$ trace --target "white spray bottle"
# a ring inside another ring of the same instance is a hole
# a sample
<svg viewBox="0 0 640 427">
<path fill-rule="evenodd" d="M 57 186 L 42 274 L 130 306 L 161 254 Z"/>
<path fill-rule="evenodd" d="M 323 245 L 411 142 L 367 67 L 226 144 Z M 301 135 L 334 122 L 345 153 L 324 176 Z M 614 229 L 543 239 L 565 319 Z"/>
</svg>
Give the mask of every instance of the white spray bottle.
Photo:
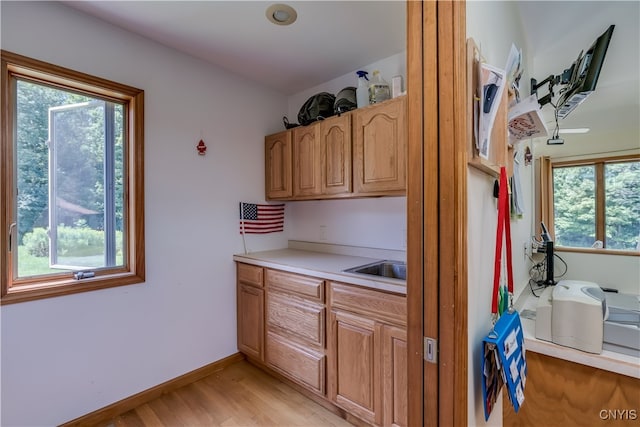
<svg viewBox="0 0 640 427">
<path fill-rule="evenodd" d="M 369 105 L 369 82 L 367 76 L 368 73 L 365 71 L 357 71 L 358 79 L 358 85 L 356 90 L 356 94 L 357 106 L 359 108 Z"/>
</svg>

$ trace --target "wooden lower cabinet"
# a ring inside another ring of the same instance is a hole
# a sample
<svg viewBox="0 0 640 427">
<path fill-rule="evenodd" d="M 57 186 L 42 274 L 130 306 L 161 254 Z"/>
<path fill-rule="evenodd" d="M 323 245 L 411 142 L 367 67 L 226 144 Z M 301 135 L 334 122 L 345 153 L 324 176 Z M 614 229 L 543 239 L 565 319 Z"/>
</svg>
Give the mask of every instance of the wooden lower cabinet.
<svg viewBox="0 0 640 427">
<path fill-rule="evenodd" d="M 237 298 L 237 344 L 240 351 L 248 356 L 260 361 L 264 360 L 264 290 L 254 284 L 250 284 L 242 278 L 247 266 L 238 264 L 238 271 Z M 259 276 L 256 271 L 254 277 Z M 262 277 L 260 272 L 259 279 Z M 261 272 L 262 268 L 258 268 Z"/>
<path fill-rule="evenodd" d="M 315 277 L 246 265 L 238 263 L 238 349 L 253 360 L 310 391 L 320 401 L 327 401 L 367 423 L 377 426 L 407 426 L 407 356 L 406 333 L 406 297 L 342 283 L 327 282 Z"/>
<path fill-rule="evenodd" d="M 267 306 L 266 321 L 269 329 L 286 336 L 291 336 L 292 339 L 296 339 L 303 344 L 307 344 L 319 349 L 324 349 L 325 339 L 325 309 L 324 305 L 307 302 L 276 292 L 269 292 L 267 299 Z"/>
<path fill-rule="evenodd" d="M 266 341 L 265 364 L 312 391 L 324 396 L 326 392 L 326 358 L 324 345 L 325 341 L 325 305 L 303 300 L 297 297 L 269 289 L 266 299 L 267 303 L 266 314 Z"/>
<path fill-rule="evenodd" d="M 332 311 L 330 315 L 331 323 L 330 329 L 329 354 L 330 359 L 329 398 L 338 405 L 362 419 L 372 424 L 380 425 L 382 421 L 381 401 L 382 397 L 381 391 L 380 352 L 380 325 L 374 321 L 354 314 L 340 311 Z"/>
<path fill-rule="evenodd" d="M 407 360 L 406 329 L 406 297 L 399 295 L 332 282 L 329 286 L 330 325 L 328 329 L 328 346 L 329 367 L 328 384 L 329 398 L 337 405 L 352 413 L 370 424 L 388 426 L 407 426 Z"/>
<path fill-rule="evenodd" d="M 262 267 L 237 262 L 236 267 L 237 289 L 236 299 L 238 338 L 238 350 L 255 360 L 264 361 L 264 271 Z"/>
<path fill-rule="evenodd" d="M 383 324 L 359 315 L 334 309 L 330 315 L 330 322 L 328 352 L 330 361 L 329 370 L 329 398 L 336 404 L 365 421 L 374 425 L 393 426 L 407 426 L 407 355 L 406 330 L 398 327 Z"/>
<path fill-rule="evenodd" d="M 267 339 L 265 361 L 267 365 L 309 389 L 317 393 L 324 395 L 325 391 L 325 375 L 326 357 L 322 352 L 318 352 L 302 346 L 293 341 L 272 332 L 267 332 Z"/>
<path fill-rule="evenodd" d="M 383 425 L 388 426 L 407 426 L 407 402 L 408 376 L 407 371 L 408 365 L 408 361 L 406 329 L 385 325 L 382 331 L 382 352 L 383 382 L 382 386 L 383 394 Z"/>
<path fill-rule="evenodd" d="M 324 298 L 324 281 L 317 278 L 270 269 L 266 269 L 266 326 L 265 361 L 266 365 L 315 393 L 325 396 L 326 392 L 325 309 Z"/>
</svg>

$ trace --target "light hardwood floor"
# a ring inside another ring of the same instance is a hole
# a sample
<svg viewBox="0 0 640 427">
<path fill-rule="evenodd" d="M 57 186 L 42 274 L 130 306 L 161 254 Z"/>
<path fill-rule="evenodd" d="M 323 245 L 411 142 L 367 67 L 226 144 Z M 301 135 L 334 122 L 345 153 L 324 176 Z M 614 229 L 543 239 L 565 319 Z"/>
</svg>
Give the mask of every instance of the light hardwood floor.
<svg viewBox="0 0 640 427">
<path fill-rule="evenodd" d="M 198 381 L 142 405 L 115 418 L 103 427 L 176 426 L 318 426 L 353 427 L 348 422 L 307 398 L 279 380 L 267 374 L 245 361 L 241 361 Z"/>
</svg>

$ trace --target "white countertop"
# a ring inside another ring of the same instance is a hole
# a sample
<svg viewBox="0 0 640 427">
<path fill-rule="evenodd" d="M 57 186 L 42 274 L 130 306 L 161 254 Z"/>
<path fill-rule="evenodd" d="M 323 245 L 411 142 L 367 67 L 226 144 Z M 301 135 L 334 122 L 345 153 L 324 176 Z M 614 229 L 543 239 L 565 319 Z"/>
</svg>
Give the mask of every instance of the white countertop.
<svg viewBox="0 0 640 427">
<path fill-rule="evenodd" d="M 375 258 L 288 248 L 284 249 L 264 251 L 245 254 L 238 254 L 233 257 L 234 261 L 266 267 L 294 273 L 318 277 L 325 279 L 406 295 L 406 281 L 397 279 L 345 272 L 342 270 L 387 259 L 394 259 L 386 257 Z"/>
<path fill-rule="evenodd" d="M 569 361 L 640 379 L 640 358 L 607 350 L 603 350 L 601 354 L 594 354 L 563 346 L 535 338 L 535 320 L 526 318 L 521 315 L 521 319 L 527 351 L 531 351 Z M 535 312 L 538 300 L 539 299 L 526 290 L 515 305 L 520 313 L 524 310 L 531 310 Z"/>
</svg>

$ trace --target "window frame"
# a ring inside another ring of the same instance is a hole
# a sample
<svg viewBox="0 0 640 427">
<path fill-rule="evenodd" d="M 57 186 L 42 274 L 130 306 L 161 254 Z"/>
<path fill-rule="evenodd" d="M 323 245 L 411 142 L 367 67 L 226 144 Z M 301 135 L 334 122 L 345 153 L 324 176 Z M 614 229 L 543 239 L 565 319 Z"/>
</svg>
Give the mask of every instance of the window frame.
<svg viewBox="0 0 640 427">
<path fill-rule="evenodd" d="M 600 157 L 593 157 L 571 160 L 555 161 L 548 157 L 540 157 L 539 202 L 537 213 L 540 220 L 545 222 L 552 237 L 555 241 L 554 200 L 554 193 L 553 172 L 554 168 L 578 166 L 594 166 L 595 180 L 595 200 L 596 206 L 595 210 L 596 240 L 606 241 L 605 205 L 604 168 L 605 164 L 616 164 L 640 161 L 640 154 Z M 570 252 L 615 255 L 640 256 L 640 252 L 632 250 L 588 248 L 554 245 L 554 250 Z"/>
<path fill-rule="evenodd" d="M 59 166 L 60 157 L 56 131 L 59 113 L 63 115 L 68 112 L 94 108 L 98 106 L 103 107 L 105 147 L 103 164 L 105 173 L 103 177 L 104 195 L 104 225 L 105 251 L 104 255 L 105 267 L 110 267 L 114 266 L 117 248 L 115 242 L 116 238 L 115 221 L 115 183 L 111 182 L 115 177 L 115 170 L 116 166 L 115 159 L 115 103 L 101 99 L 97 101 L 83 102 L 48 108 L 48 120 L 49 130 L 48 135 L 49 150 L 48 155 L 50 167 L 48 171 L 49 207 L 54 206 L 58 193 L 58 174 L 54 172 Z M 58 244 L 58 209 L 49 209 L 49 267 L 67 270 L 83 270 L 83 267 L 68 265 L 59 261 Z"/>
<path fill-rule="evenodd" d="M 144 91 L 139 89 L 6 51 L 0 50 L 0 72 L 1 76 L 0 101 L 2 106 L 0 144 L 1 159 L 0 168 L 0 243 L 0 305 L 34 300 L 145 282 L 144 187 Z M 124 187 L 125 257 L 123 266 L 97 269 L 94 277 L 75 280 L 72 272 L 21 278 L 14 278 L 14 256 L 17 252 L 17 246 L 11 249 L 11 241 L 17 216 L 14 193 L 16 184 L 15 167 L 15 79 L 26 80 L 60 89 L 124 103 L 126 122 L 125 128 L 124 159 L 125 183 Z"/>
</svg>

